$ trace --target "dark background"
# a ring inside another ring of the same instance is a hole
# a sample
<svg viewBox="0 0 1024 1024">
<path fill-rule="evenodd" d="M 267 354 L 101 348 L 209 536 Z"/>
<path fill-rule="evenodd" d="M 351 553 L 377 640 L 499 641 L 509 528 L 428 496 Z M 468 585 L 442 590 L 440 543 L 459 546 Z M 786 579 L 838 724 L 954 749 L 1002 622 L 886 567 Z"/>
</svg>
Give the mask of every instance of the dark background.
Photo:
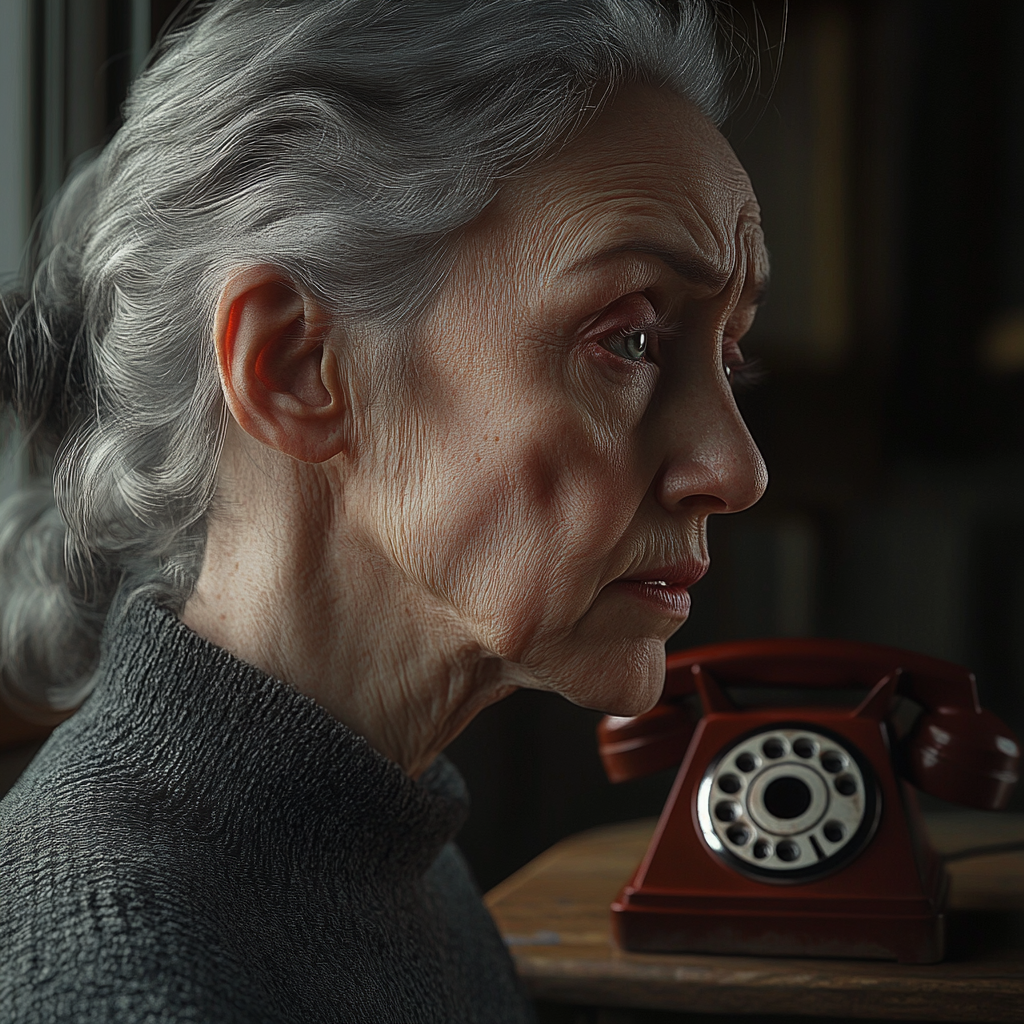
<svg viewBox="0 0 1024 1024">
<path fill-rule="evenodd" d="M 761 199 L 773 268 L 772 294 L 747 347 L 764 365 L 764 382 L 739 400 L 772 474 L 768 494 L 754 510 L 711 523 L 712 573 L 694 588 L 693 615 L 671 647 L 756 636 L 835 636 L 904 646 L 967 664 L 976 670 L 983 702 L 1024 733 L 1024 60 L 1024 5 L 1017 0 L 791 0 L 783 50 L 783 4 L 768 0 L 753 6 L 738 0 L 735 9 L 760 64 L 759 81 L 726 129 Z M 614 787 L 604 781 L 593 737 L 599 716 L 547 694 L 521 692 L 482 713 L 448 751 L 468 780 L 475 804 L 460 843 L 486 889 L 564 835 L 604 822 L 658 813 L 672 774 Z M 31 16 L 31 193 L 36 212 L 53 193 L 74 157 L 103 141 L 117 125 L 119 104 L 146 47 L 178 5 L 164 0 L 28 0 Z"/>
</svg>

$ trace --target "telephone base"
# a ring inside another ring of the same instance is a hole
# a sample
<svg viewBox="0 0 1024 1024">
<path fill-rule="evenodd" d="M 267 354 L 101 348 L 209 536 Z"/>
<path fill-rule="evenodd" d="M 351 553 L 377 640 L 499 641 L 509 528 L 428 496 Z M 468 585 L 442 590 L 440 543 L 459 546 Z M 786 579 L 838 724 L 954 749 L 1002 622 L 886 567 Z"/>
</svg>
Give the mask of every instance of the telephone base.
<svg viewBox="0 0 1024 1024">
<path fill-rule="evenodd" d="M 831 911 L 824 902 L 814 912 L 776 908 L 763 912 L 728 907 L 728 898 L 688 899 L 686 909 L 636 905 L 626 889 L 612 905 L 612 929 L 620 946 L 629 951 L 830 958 L 885 959 L 910 964 L 932 964 L 943 959 L 945 942 L 945 916 L 942 912 L 870 914 Z"/>
<path fill-rule="evenodd" d="M 912 782 L 936 796 L 991 809 L 1004 805 L 1016 776 L 1020 745 L 1002 723 L 979 708 L 974 678 L 966 669 L 913 653 L 843 641 L 769 640 L 717 645 L 671 655 L 667 662 L 666 695 L 658 709 L 634 720 L 607 720 L 599 731 L 613 778 L 628 778 L 663 766 L 670 747 L 684 758 L 647 854 L 612 906 L 612 926 L 620 945 L 629 951 L 884 959 L 924 965 L 942 960 L 948 877 L 926 834 Z M 793 704 L 789 699 L 754 703 L 733 699 L 751 687 L 825 691 L 850 687 L 864 691 L 855 707 L 836 701 Z M 703 714 L 696 721 L 684 698 L 697 694 Z M 900 706 L 921 717 L 917 724 L 897 721 Z"/>
</svg>

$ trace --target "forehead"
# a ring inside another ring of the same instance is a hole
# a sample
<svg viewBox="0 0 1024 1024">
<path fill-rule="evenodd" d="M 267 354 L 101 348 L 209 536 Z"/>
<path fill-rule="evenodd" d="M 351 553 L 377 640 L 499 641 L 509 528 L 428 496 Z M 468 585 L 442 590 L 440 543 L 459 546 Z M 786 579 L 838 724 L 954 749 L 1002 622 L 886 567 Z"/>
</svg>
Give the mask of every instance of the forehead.
<svg viewBox="0 0 1024 1024">
<path fill-rule="evenodd" d="M 667 91 L 637 85 L 621 92 L 577 139 L 505 186 L 478 225 L 479 240 L 503 246 L 508 255 L 516 254 L 533 271 L 549 281 L 603 265 L 613 267 L 638 258 L 658 260 L 692 280 L 703 281 L 710 290 L 720 290 L 739 273 L 759 286 L 768 269 L 760 225 L 760 212 L 747 175 L 723 136 L 690 102 Z"/>
</svg>

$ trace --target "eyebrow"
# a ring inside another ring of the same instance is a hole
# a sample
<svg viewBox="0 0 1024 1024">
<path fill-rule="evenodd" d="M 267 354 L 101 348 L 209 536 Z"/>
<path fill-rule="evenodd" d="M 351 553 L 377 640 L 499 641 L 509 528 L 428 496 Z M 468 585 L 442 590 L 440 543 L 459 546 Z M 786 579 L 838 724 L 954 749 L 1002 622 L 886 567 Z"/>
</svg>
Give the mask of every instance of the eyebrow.
<svg viewBox="0 0 1024 1024">
<path fill-rule="evenodd" d="M 597 265 L 615 256 L 630 253 L 651 256 L 659 260 L 675 273 L 687 281 L 709 288 L 717 293 L 723 290 L 729 282 L 731 274 L 720 270 L 705 259 L 693 253 L 671 248 L 648 240 L 638 239 L 624 242 L 581 258 L 570 266 L 565 273 L 574 273 Z M 751 302 L 756 306 L 763 304 L 767 294 L 768 279 L 764 277 L 756 282 Z"/>
<path fill-rule="evenodd" d="M 751 304 L 756 308 L 763 306 L 768 297 L 769 291 L 769 278 L 766 274 L 755 280 L 754 289 L 751 298 Z"/>
</svg>

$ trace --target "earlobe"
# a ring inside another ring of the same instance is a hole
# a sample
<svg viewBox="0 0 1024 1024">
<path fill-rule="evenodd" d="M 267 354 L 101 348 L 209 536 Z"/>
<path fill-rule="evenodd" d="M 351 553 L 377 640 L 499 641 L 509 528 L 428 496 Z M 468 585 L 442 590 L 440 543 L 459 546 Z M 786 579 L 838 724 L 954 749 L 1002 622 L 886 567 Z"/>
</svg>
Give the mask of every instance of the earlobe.
<svg viewBox="0 0 1024 1024">
<path fill-rule="evenodd" d="M 304 462 L 323 462 L 344 450 L 348 410 L 339 364 L 331 345 L 331 321 L 316 301 L 284 277 L 275 267 L 253 268 L 231 279 L 222 292 L 214 327 L 218 366 L 226 402 L 234 419 L 245 432 L 267 446 Z"/>
</svg>

